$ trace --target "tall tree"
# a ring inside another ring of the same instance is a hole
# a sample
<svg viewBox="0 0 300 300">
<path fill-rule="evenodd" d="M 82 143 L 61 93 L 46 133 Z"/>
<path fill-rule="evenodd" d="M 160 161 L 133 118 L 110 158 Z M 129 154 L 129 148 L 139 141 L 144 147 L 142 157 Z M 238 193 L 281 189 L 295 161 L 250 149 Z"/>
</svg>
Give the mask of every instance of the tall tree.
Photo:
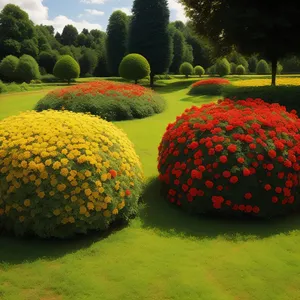
<svg viewBox="0 0 300 300">
<path fill-rule="evenodd" d="M 171 37 L 168 28 L 170 13 L 168 7 L 167 0 L 135 0 L 133 5 L 129 39 L 129 53 L 138 53 L 142 55 L 147 59 L 151 66 L 150 85 L 153 86 L 154 82 L 154 76 L 165 72 L 169 67 L 171 63 Z"/>
<path fill-rule="evenodd" d="M 28 14 L 19 7 L 13 4 L 9 4 L 5 6 L 0 14 L 0 58 L 10 54 L 19 55 L 20 51 L 21 43 L 25 40 L 30 40 L 34 38 L 36 34 L 35 29 L 33 23 L 29 18 Z"/>
<path fill-rule="evenodd" d="M 76 28 L 72 25 L 66 25 L 63 30 L 62 34 L 61 35 L 61 43 L 64 45 L 75 45 L 76 40 L 78 35 L 78 32 Z"/>
<path fill-rule="evenodd" d="M 292 0 L 280 1 L 266 0 L 262 1 L 244 0 L 237 1 L 235 0 L 204 0 L 200 1 L 186 0 L 179 0 L 185 5 L 188 16 L 191 18 L 198 33 L 207 36 L 221 46 L 221 49 L 227 49 L 235 44 L 241 52 L 250 54 L 254 53 L 258 53 L 270 60 L 272 64 L 272 85 L 276 85 L 276 73 L 278 60 L 290 54 L 299 52 L 300 46 L 300 39 L 297 38 L 300 26 L 300 2 Z"/>
<path fill-rule="evenodd" d="M 185 47 L 185 40 L 183 34 L 177 29 L 176 29 L 172 38 L 173 38 L 173 59 L 172 63 L 170 67 L 170 72 L 175 73 L 177 74 L 181 65 L 184 61 Z"/>
<path fill-rule="evenodd" d="M 128 38 L 128 16 L 124 12 L 120 11 L 116 11 L 110 16 L 109 23 L 107 29 L 107 34 L 106 45 L 107 51 L 108 67 L 111 75 L 118 76 L 118 72 L 119 66 L 123 58 L 127 54 Z"/>
</svg>

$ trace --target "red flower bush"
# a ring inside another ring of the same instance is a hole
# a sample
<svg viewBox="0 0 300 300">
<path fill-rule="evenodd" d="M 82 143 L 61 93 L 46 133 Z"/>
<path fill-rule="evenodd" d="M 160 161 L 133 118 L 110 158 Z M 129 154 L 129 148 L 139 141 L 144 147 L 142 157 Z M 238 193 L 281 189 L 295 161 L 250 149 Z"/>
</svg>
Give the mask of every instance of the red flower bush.
<svg viewBox="0 0 300 300">
<path fill-rule="evenodd" d="M 187 109 L 173 124 L 169 124 L 159 147 L 158 170 L 169 201 L 197 213 L 206 213 L 218 211 L 225 215 L 229 214 L 245 214 L 266 217 L 288 213 L 295 208 L 299 201 L 296 197 L 296 190 L 299 184 L 300 156 L 300 120 L 295 113 L 288 113 L 280 104 L 269 104 L 259 99 L 251 99 L 236 101 L 226 99 L 216 104 L 211 104 Z"/>
<path fill-rule="evenodd" d="M 194 95 L 218 95 L 222 94 L 222 90 L 224 85 L 230 85 L 230 81 L 226 79 L 222 78 L 211 78 L 213 79 L 209 79 L 201 80 L 192 84 L 189 94 Z"/>
<path fill-rule="evenodd" d="M 87 112 L 96 115 L 98 115 L 109 121 L 118 120 L 124 120 L 138 118 L 143 118 L 161 112 L 165 109 L 165 102 L 163 98 L 150 89 L 137 85 L 101 80 L 103 81 L 98 81 L 80 84 L 52 91 L 37 103 L 35 109 L 38 111 L 49 109 L 59 110 L 63 109 L 78 112 Z"/>
</svg>

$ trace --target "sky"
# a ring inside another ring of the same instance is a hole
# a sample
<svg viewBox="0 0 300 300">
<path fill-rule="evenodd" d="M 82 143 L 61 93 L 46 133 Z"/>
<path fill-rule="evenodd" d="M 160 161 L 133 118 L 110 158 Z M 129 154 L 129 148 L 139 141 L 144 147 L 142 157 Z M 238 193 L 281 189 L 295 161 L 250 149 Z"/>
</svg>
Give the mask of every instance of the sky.
<svg viewBox="0 0 300 300">
<path fill-rule="evenodd" d="M 37 24 L 52 25 L 56 31 L 61 32 L 66 24 L 72 24 L 81 32 L 83 28 L 92 29 L 99 29 L 105 31 L 107 26 L 108 20 L 113 11 L 120 9 L 129 15 L 133 4 L 133 0 L 9 0 L 0 0 L 0 10 L 2 10 L 5 5 L 9 3 L 17 5 L 27 12 L 32 21 Z M 184 22 L 187 20 L 182 5 L 177 2 L 177 0 L 168 0 L 171 16 L 170 21 L 180 20 Z"/>
</svg>

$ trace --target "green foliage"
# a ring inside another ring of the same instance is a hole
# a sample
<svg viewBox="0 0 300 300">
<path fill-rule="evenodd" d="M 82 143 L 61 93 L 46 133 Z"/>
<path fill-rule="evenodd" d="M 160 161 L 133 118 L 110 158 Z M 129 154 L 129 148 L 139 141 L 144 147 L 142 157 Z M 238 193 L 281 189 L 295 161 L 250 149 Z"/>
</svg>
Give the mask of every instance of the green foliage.
<svg viewBox="0 0 300 300">
<path fill-rule="evenodd" d="M 114 76 L 118 76 L 119 66 L 121 62 L 127 51 L 128 41 L 128 27 L 129 25 L 128 20 L 128 16 L 124 12 L 120 11 L 116 11 L 110 16 L 109 23 L 107 29 L 107 37 L 106 41 L 107 53 L 107 57 L 109 72 Z"/>
<path fill-rule="evenodd" d="M 0 94 L 3 93 L 7 92 L 7 88 L 5 84 L 0 80 Z"/>
<path fill-rule="evenodd" d="M 16 71 L 18 79 L 18 80 L 28 82 L 28 83 L 33 79 L 38 79 L 40 76 L 39 68 L 38 64 L 35 59 L 31 56 L 24 54 L 26 55 L 21 56 Z"/>
<path fill-rule="evenodd" d="M 194 74 L 196 75 L 200 75 L 198 76 L 200 77 L 205 74 L 205 69 L 201 66 L 195 66 L 194 70 Z"/>
<path fill-rule="evenodd" d="M 190 44 L 186 43 L 184 44 L 184 48 L 183 61 L 189 62 L 189 63 L 193 64 L 194 61 L 193 48 Z"/>
<path fill-rule="evenodd" d="M 41 77 L 41 81 L 44 83 L 56 83 L 62 80 L 56 77 L 52 74 L 45 74 L 47 75 L 42 75 Z"/>
<path fill-rule="evenodd" d="M 72 25 L 66 25 L 63 30 L 62 34 L 61 35 L 61 43 L 64 45 L 68 45 L 68 46 L 72 45 L 76 45 L 75 44 L 78 34 L 77 28 Z"/>
<path fill-rule="evenodd" d="M 249 67 L 248 61 L 241 55 L 243 54 L 241 54 L 235 50 L 234 50 L 228 55 L 227 56 L 227 60 L 231 63 L 235 63 L 238 67 L 238 65 L 242 65 L 245 69 L 245 71 L 247 71 Z"/>
<path fill-rule="evenodd" d="M 281 62 L 283 67 L 284 73 L 300 73 L 300 58 L 297 56 L 289 56 L 280 61 Z"/>
<path fill-rule="evenodd" d="M 81 73 L 82 76 L 86 76 L 86 74 L 93 74 L 94 71 L 97 66 L 98 62 L 98 58 L 97 53 L 96 51 L 92 49 L 87 48 L 83 50 L 83 53 L 79 60 L 79 62 Z"/>
<path fill-rule="evenodd" d="M 258 60 L 256 55 L 252 55 L 249 59 L 248 62 L 249 68 L 249 72 L 252 73 L 256 73 L 257 63 L 258 65 Z"/>
<path fill-rule="evenodd" d="M 183 32 L 181 32 L 175 28 L 174 33 L 172 36 L 173 46 L 173 58 L 172 63 L 169 69 L 170 72 L 173 73 L 177 74 L 179 71 L 180 66 L 184 60 L 185 48 L 185 39 L 182 33 Z"/>
<path fill-rule="evenodd" d="M 39 66 L 44 68 L 48 74 L 52 73 L 53 71 L 53 69 L 56 63 L 58 58 L 57 54 L 53 51 L 43 51 L 39 54 L 38 59 Z"/>
<path fill-rule="evenodd" d="M 300 101 L 299 103 L 300 95 L 300 86 L 264 86 L 256 87 L 258 86 L 248 87 L 242 87 L 230 86 L 223 89 L 223 95 L 225 98 L 244 99 L 248 99 L 250 94 L 253 99 L 258 98 L 262 99 L 267 102 L 272 103 L 278 103 L 286 107 L 289 112 L 294 109 L 300 112 Z"/>
<path fill-rule="evenodd" d="M 150 66 L 146 58 L 139 54 L 130 54 L 125 57 L 122 60 L 119 68 L 119 72 L 120 76 L 124 78 L 129 80 L 133 80 L 136 82 L 141 79 L 146 78 L 144 77 L 149 76 L 151 71 Z"/>
<path fill-rule="evenodd" d="M 225 58 L 221 58 L 223 59 L 219 59 L 216 64 L 216 73 L 221 76 L 221 77 L 226 76 L 230 74 L 230 65 L 227 59 Z"/>
<path fill-rule="evenodd" d="M 238 65 L 236 68 L 236 74 L 239 75 L 245 75 L 246 73 L 245 67 L 242 65 Z"/>
<path fill-rule="evenodd" d="M 236 74 L 237 65 L 233 62 L 231 63 L 230 64 L 230 74 Z"/>
<path fill-rule="evenodd" d="M 278 61 L 277 66 L 277 74 L 281 74 L 283 72 L 283 68 L 282 63 L 281 65 Z"/>
<path fill-rule="evenodd" d="M 207 74 L 212 75 L 216 75 L 217 73 L 216 68 L 216 64 L 213 65 L 208 68 L 207 69 Z"/>
<path fill-rule="evenodd" d="M 193 67 L 190 63 L 186 62 L 185 62 L 181 64 L 179 72 L 181 73 L 179 74 L 182 74 L 186 76 L 187 79 L 188 77 L 188 76 L 193 74 Z"/>
<path fill-rule="evenodd" d="M 37 44 L 32 40 L 24 40 L 21 44 L 21 53 L 23 54 L 27 54 L 35 58 L 37 58 L 39 51 Z"/>
<path fill-rule="evenodd" d="M 166 0 L 135 0 L 133 5 L 132 14 L 132 18 L 130 27 L 129 42 L 129 53 L 138 53 L 144 56 L 149 62 L 151 69 L 150 83 L 153 87 L 154 80 L 154 76 L 166 72 L 171 63 L 171 39 L 168 28 L 170 12 L 169 13 L 168 5 Z"/>
<path fill-rule="evenodd" d="M 264 61 L 263 59 L 259 61 L 257 65 L 256 72 L 259 75 L 263 75 L 270 74 L 271 72 L 270 68 L 268 64 L 265 60 Z"/>
<path fill-rule="evenodd" d="M 72 86 L 70 92 L 65 91 L 64 98 L 58 95 L 60 91 L 51 92 L 38 102 L 35 108 L 38 111 L 51 109 L 56 110 L 61 110 L 63 106 L 64 109 L 75 112 L 82 112 L 100 116 L 102 118 L 108 121 L 117 121 L 143 118 L 160 113 L 165 110 L 166 104 L 165 100 L 158 94 L 149 89 L 147 89 L 138 85 L 119 83 L 111 81 L 102 81 L 83 84 L 76 86 Z M 89 91 L 85 92 L 80 89 L 85 89 Z M 124 89 L 126 93 L 122 93 Z"/>
<path fill-rule="evenodd" d="M 16 57 L 11 55 L 9 55 L 2 60 L 0 64 L 0 77 L 6 81 L 13 81 L 17 79 L 17 75 L 16 72 L 19 61 L 20 60 Z"/>
<path fill-rule="evenodd" d="M 80 74 L 80 67 L 78 63 L 72 57 L 68 55 L 63 55 L 57 62 L 54 67 L 53 72 L 54 76 L 58 77 L 58 78 L 66 80 L 70 83 L 71 79 L 78 78 Z"/>
<path fill-rule="evenodd" d="M 21 51 L 21 45 L 18 41 L 11 39 L 6 39 L 8 40 L 4 40 L 1 46 L 0 50 L 2 55 L 1 56 L 3 57 L 7 55 L 10 55 L 19 56 L 19 55 Z"/>
</svg>

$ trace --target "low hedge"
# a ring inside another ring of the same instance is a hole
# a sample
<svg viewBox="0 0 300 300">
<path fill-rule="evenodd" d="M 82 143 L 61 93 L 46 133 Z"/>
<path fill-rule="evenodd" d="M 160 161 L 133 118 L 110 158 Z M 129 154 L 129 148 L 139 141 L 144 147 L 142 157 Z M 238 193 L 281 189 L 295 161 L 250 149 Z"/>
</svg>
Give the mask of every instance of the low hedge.
<svg viewBox="0 0 300 300">
<path fill-rule="evenodd" d="M 269 103 L 278 103 L 286 107 L 289 112 L 294 109 L 300 112 L 300 86 L 261 86 L 245 87 L 227 86 L 223 88 L 222 94 L 225 98 L 238 99 L 247 99 L 250 95 L 252 99 L 253 98 L 260 98 Z"/>
<path fill-rule="evenodd" d="M 77 112 L 91 113 L 109 121 L 115 121 L 144 118 L 163 111 L 166 105 L 165 100 L 158 94 L 147 88 L 138 85 L 121 83 L 105 80 L 81 84 L 57 90 L 52 91 L 37 103 L 35 110 L 40 111 L 49 109 L 60 110 L 67 110 Z"/>
<path fill-rule="evenodd" d="M 230 81 L 226 79 L 220 78 L 214 78 L 212 79 L 204 79 L 196 82 L 191 85 L 191 88 L 188 94 L 191 95 L 221 95 L 223 90 L 224 86 L 229 85 L 230 85 Z"/>
<path fill-rule="evenodd" d="M 143 186 L 143 176 L 140 161 L 134 150 L 134 146 L 128 139 L 125 133 L 111 123 L 94 116 L 63 111 L 47 111 L 39 113 L 33 111 L 6 118 L 0 122 L 0 229 L 4 229 L 17 235 L 33 234 L 43 237 L 57 237 L 62 238 L 69 237 L 78 233 L 85 233 L 89 230 L 105 230 L 112 222 L 124 220 L 128 220 L 133 214 L 137 213 L 139 199 Z"/>
</svg>

